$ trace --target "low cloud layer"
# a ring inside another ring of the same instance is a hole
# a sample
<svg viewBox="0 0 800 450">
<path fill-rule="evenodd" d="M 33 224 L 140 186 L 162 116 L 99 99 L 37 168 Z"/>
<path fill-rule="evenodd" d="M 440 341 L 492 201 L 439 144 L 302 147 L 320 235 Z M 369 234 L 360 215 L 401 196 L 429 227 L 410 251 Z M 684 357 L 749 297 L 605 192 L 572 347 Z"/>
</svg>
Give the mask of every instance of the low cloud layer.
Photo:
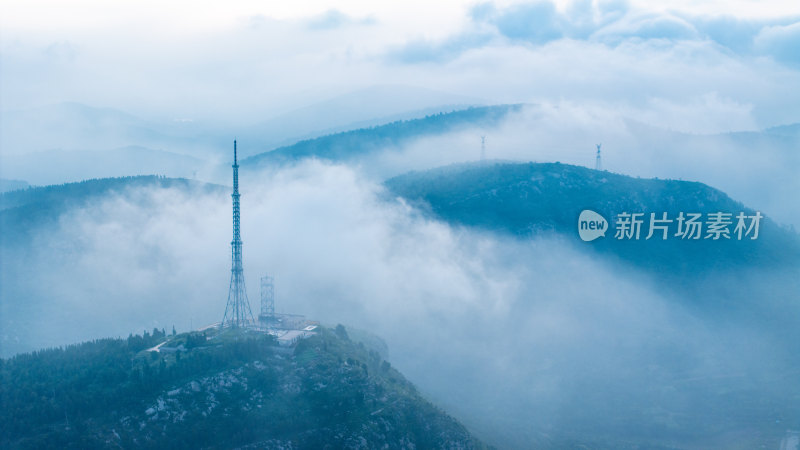
<svg viewBox="0 0 800 450">
<path fill-rule="evenodd" d="M 657 439 L 674 419 L 680 440 L 738 418 L 728 414 L 728 400 L 713 393 L 716 388 L 747 392 L 743 400 L 759 418 L 791 421 L 780 399 L 792 389 L 782 377 L 796 366 L 790 347 L 764 329 L 764 323 L 716 310 L 716 320 L 687 301 L 656 289 L 647 278 L 628 268 L 607 264 L 556 238 L 521 240 L 452 227 L 423 216 L 400 200 L 387 199 L 383 188 L 349 167 L 308 161 L 292 168 L 243 176 L 242 223 L 245 271 L 252 308 L 258 310 L 258 277 L 267 272 L 276 278 L 278 311 L 300 313 L 329 324 L 343 323 L 371 331 L 388 340 L 391 362 L 416 382 L 425 394 L 463 420 L 481 436 L 504 447 L 521 448 L 530 442 L 556 446 L 570 439 L 597 439 L 598 431 L 626 425 L 647 427 L 616 431 L 633 439 Z M 57 227 L 38 233 L 29 252 L 15 255 L 21 264 L 2 267 L 3 353 L 161 327 L 182 331 L 221 320 L 229 281 L 230 200 L 227 195 L 210 195 L 169 189 L 126 191 L 62 216 Z M 690 423 L 696 400 L 714 406 L 699 424 Z M 771 286 L 780 297 L 783 283 L 776 277 Z M 768 412 L 753 403 L 756 398 L 768 405 Z M 720 293 L 719 304 L 734 301 Z"/>
</svg>

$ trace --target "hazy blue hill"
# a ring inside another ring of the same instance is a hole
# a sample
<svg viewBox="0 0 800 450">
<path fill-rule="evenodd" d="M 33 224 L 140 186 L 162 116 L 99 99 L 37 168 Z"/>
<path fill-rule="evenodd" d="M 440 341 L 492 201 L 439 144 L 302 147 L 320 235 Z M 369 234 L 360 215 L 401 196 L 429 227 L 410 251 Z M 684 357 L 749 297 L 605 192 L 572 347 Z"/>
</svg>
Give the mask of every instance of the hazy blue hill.
<svg viewBox="0 0 800 450">
<path fill-rule="evenodd" d="M 234 132 L 227 126 L 189 118 L 164 119 L 160 118 L 142 118 L 128 112 L 111 108 L 99 107 L 73 102 L 64 102 L 30 109 L 5 111 L 0 126 L 0 146 L 9 154 L 16 155 L 62 148 L 101 151 L 128 146 L 145 146 L 153 148 L 181 148 L 195 154 L 201 149 L 227 144 Z"/>
<path fill-rule="evenodd" d="M 0 127 L 0 146 L 7 155 L 19 155 L 56 149 L 104 151 L 128 146 L 140 146 L 174 151 L 213 159 L 221 148 L 226 149 L 235 135 L 244 144 L 241 150 L 242 157 L 305 139 L 344 130 L 385 123 L 395 120 L 419 117 L 427 113 L 436 113 L 484 103 L 479 99 L 416 87 L 399 85 L 378 85 L 319 101 L 319 93 L 306 99 L 296 97 L 289 110 L 268 110 L 253 116 L 233 118 L 228 123 L 199 116 L 173 117 L 139 116 L 126 111 L 71 102 L 44 105 L 36 108 L 4 111 Z M 8 173 L 7 177 L 20 177 Z"/>
<path fill-rule="evenodd" d="M 510 113 L 519 111 L 523 105 L 497 105 L 484 107 L 474 107 L 456 111 L 431 115 L 417 119 L 396 121 L 383 125 L 343 132 L 303 141 L 244 159 L 241 165 L 260 165 L 268 163 L 292 161 L 312 157 L 335 161 L 344 161 L 368 154 L 386 148 L 393 148 L 412 139 L 454 130 L 466 125 L 481 126 L 490 126 L 495 125 Z"/>
<path fill-rule="evenodd" d="M 708 213 L 722 212 L 754 214 L 752 210 L 735 201 L 722 192 L 699 182 L 637 178 L 558 163 L 534 164 L 492 162 L 483 164 L 456 165 L 422 172 L 414 172 L 390 179 L 386 183 L 391 192 L 410 200 L 435 215 L 449 222 L 521 236 L 558 234 L 586 248 L 617 256 L 638 266 L 677 274 L 748 266 L 757 267 L 800 266 L 800 239 L 797 234 L 779 226 L 767 218 L 761 221 L 759 239 L 682 241 L 672 235 L 666 240 L 656 239 L 646 240 L 649 213 L 666 213 L 674 220 L 680 211 Z M 605 237 L 589 243 L 580 242 L 577 231 L 579 213 L 586 208 L 603 214 L 612 228 Z M 617 213 L 646 213 L 640 240 L 614 240 L 613 223 Z M 676 231 L 673 222 L 671 235 Z"/>
<path fill-rule="evenodd" d="M 793 159 L 796 162 L 800 162 L 800 152 L 796 152 L 800 144 L 800 123 L 796 123 L 772 127 L 760 131 L 738 132 L 734 132 L 717 135 L 695 137 L 696 140 L 709 142 L 713 142 L 715 138 L 720 137 L 727 138 L 738 147 L 748 147 L 752 150 L 765 151 L 776 153 L 775 149 L 783 149 L 777 153 L 783 153 L 785 157 Z"/>
<path fill-rule="evenodd" d="M 26 188 L 0 194 L 0 210 L 36 203 L 52 204 L 57 203 L 67 205 L 71 202 L 79 202 L 93 196 L 124 188 L 153 186 L 158 187 L 172 187 L 176 186 L 195 187 L 203 186 L 214 190 L 216 186 L 184 179 L 167 178 L 155 175 L 92 179 L 77 182 Z"/>
<path fill-rule="evenodd" d="M 242 156 L 249 156 L 266 149 L 292 144 L 302 139 L 309 139 L 338 132 L 379 125 L 399 120 L 415 119 L 427 115 L 464 108 L 485 103 L 479 99 L 450 94 L 444 92 L 417 87 L 396 85 L 377 85 L 339 95 L 285 112 L 253 125 L 236 130 L 236 135 L 240 138 L 242 143 L 247 142 L 249 146 L 242 148 Z M 260 149 L 254 153 L 248 149 Z"/>
<path fill-rule="evenodd" d="M 791 142 L 796 143 L 800 142 L 800 123 L 793 123 L 789 124 L 781 125 L 770 127 L 758 132 L 734 132 L 729 134 L 737 138 L 741 138 L 749 136 L 762 136 L 779 137 L 787 139 Z"/>
<path fill-rule="evenodd" d="M 11 154 L 16 154 L 62 147 L 66 141 L 71 148 L 98 149 L 129 144 L 133 142 L 141 143 L 164 140 L 165 136 L 151 124 L 130 114 L 110 108 L 98 108 L 72 102 L 66 102 L 27 110 L 6 111 L 0 125 L 0 142 L 5 151 Z"/>
<path fill-rule="evenodd" d="M 300 342 L 295 349 L 279 348 L 269 335 L 229 331 L 217 335 L 215 330 L 170 336 L 159 330 L 126 339 L 108 339 L 21 355 L 0 362 L 0 400 L 0 446 L 6 448 L 266 448 L 270 449 L 371 448 L 471 449 L 486 448 L 459 423 L 421 397 L 413 385 L 375 352 L 349 339 L 343 326 L 334 330 L 320 329 L 320 334 Z M 167 339 L 165 347 L 187 349 L 183 351 L 148 352 L 144 350 Z"/>
<path fill-rule="evenodd" d="M 126 189 L 147 187 L 160 188 L 168 188 L 175 187 L 187 189 L 199 189 L 205 191 L 215 191 L 223 187 L 189 180 L 168 178 L 153 175 L 145 176 L 94 179 L 73 183 L 35 187 L 7 192 L 0 194 L 0 244 L 6 245 L 10 243 L 24 245 L 24 239 L 33 229 L 56 222 L 60 214 L 70 209 L 87 205 L 91 201 L 114 192 L 119 192 Z"/>
<path fill-rule="evenodd" d="M 163 174 L 175 177 L 192 177 L 194 172 L 201 170 L 207 165 L 206 161 L 191 156 L 139 146 L 125 146 L 125 147 L 102 150 L 49 150 L 16 155 L 3 156 L 3 172 L 24 179 L 33 184 L 42 185 L 76 181 L 93 178 L 102 178 L 151 174 Z"/>
</svg>

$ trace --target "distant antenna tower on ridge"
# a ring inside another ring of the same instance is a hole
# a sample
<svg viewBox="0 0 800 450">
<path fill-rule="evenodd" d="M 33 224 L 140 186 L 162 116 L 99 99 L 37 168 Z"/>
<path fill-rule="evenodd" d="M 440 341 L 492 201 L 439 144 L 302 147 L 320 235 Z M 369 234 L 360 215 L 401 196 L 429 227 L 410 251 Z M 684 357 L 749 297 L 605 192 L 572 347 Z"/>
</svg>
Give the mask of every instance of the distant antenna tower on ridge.
<svg viewBox="0 0 800 450">
<path fill-rule="evenodd" d="M 240 196 L 238 188 L 238 168 L 236 140 L 234 140 L 233 189 L 232 197 L 233 211 L 233 238 L 231 242 L 232 264 L 229 294 L 223 319 L 220 326 L 233 328 L 246 327 L 255 323 L 247 296 L 245 282 L 243 274 L 242 253 L 242 243 L 240 235 Z"/>
<path fill-rule="evenodd" d="M 484 135 L 482 136 L 481 137 L 481 153 L 480 160 L 483 161 L 486 159 L 486 148 L 485 144 L 486 136 Z"/>
<path fill-rule="evenodd" d="M 596 154 L 596 159 L 595 170 L 602 170 L 601 152 L 601 148 L 602 144 L 596 144 L 597 151 Z"/>
</svg>

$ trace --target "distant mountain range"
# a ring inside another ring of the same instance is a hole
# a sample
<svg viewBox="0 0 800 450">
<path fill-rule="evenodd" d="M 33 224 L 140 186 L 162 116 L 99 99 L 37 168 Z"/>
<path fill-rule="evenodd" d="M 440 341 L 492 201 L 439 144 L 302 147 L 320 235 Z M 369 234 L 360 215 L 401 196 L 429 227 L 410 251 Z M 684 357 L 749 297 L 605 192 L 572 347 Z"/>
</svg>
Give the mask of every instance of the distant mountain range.
<svg viewBox="0 0 800 450">
<path fill-rule="evenodd" d="M 354 94 L 315 108 L 309 107 L 258 124 L 239 127 L 211 126 L 198 122 L 154 123 L 117 110 L 68 103 L 27 111 L 13 111 L 6 114 L 2 123 L 3 154 L 0 175 L 5 178 L 23 179 L 34 185 L 46 185 L 101 177 L 158 174 L 176 177 L 216 180 L 227 174 L 230 146 L 234 137 L 239 138 L 243 166 L 257 167 L 267 163 L 294 161 L 308 157 L 340 161 L 349 161 L 386 149 L 393 149 L 416 138 L 444 133 L 466 127 L 494 126 L 510 112 L 519 110 L 520 105 L 503 105 L 487 107 L 437 106 L 390 114 L 370 119 L 360 116 L 358 122 L 343 122 L 344 112 L 338 115 L 333 112 L 337 107 L 353 109 L 358 95 Z M 322 119 L 309 122 L 308 117 L 328 114 L 339 121 L 328 124 Z"/>
<path fill-rule="evenodd" d="M 61 149 L 66 150 L 103 150 L 135 146 L 160 149 L 206 159 L 211 159 L 227 150 L 229 141 L 236 137 L 250 145 L 242 149 L 242 155 L 247 156 L 301 140 L 335 132 L 447 111 L 456 110 L 483 103 L 478 99 L 455 95 L 428 89 L 398 85 L 377 85 L 371 87 L 321 99 L 317 95 L 305 102 L 299 98 L 296 105 L 282 111 L 264 112 L 264 116 L 249 118 L 230 118 L 226 121 L 211 121 L 204 117 L 146 118 L 119 109 L 92 106 L 74 102 L 66 102 L 22 110 L 3 111 L 3 119 L 0 123 L 0 146 L 5 154 L 16 155 Z"/>
<path fill-rule="evenodd" d="M 412 169 L 426 169 L 453 162 L 478 160 L 481 134 L 488 134 L 490 157 L 518 160 L 559 161 L 581 165 L 593 163 L 593 146 L 596 140 L 603 140 L 604 166 L 620 173 L 704 181 L 719 188 L 747 204 L 770 212 L 776 222 L 798 224 L 800 209 L 782 200 L 800 187 L 795 168 L 800 164 L 800 124 L 789 124 L 756 131 L 698 135 L 676 132 L 625 118 L 619 127 L 608 131 L 581 124 L 557 125 L 552 131 L 548 124 L 555 120 L 547 110 L 533 105 L 471 106 L 470 100 L 402 87 L 375 87 L 326 100 L 243 125 L 211 124 L 189 118 L 171 121 L 144 120 L 122 111 L 67 103 L 26 111 L 6 111 L 0 125 L 0 143 L 3 150 L 0 177 L 42 185 L 102 177 L 156 174 L 226 183 L 228 178 L 231 140 L 239 138 L 243 177 L 255 169 L 311 158 L 356 165 L 373 177 L 391 177 Z M 379 99 L 392 99 L 385 106 Z M 364 109 L 365 102 L 376 107 Z"/>
<path fill-rule="evenodd" d="M 157 125 L 125 112 L 110 108 L 99 108 L 73 102 L 67 102 L 26 110 L 4 111 L 3 119 L 0 123 L 0 143 L 6 155 L 16 155 L 47 150 L 60 149 L 100 150 L 131 145 L 144 145 L 157 141 L 166 142 L 169 138 Z"/>
<path fill-rule="evenodd" d="M 45 185 L 97 178 L 159 174 L 173 177 L 192 178 L 209 167 L 209 163 L 196 157 L 138 146 L 101 150 L 50 150 L 19 155 L 3 156 L 3 173 L 14 174 L 35 185 Z"/>
<path fill-rule="evenodd" d="M 433 90 L 403 85 L 378 85 L 340 95 L 279 114 L 236 131 L 236 135 L 251 148 L 242 154 L 248 156 L 278 147 L 291 145 L 299 140 L 304 140 L 345 131 L 382 125 L 393 121 L 417 119 L 424 116 L 461 110 L 485 103 L 479 99 L 455 95 Z"/>
</svg>

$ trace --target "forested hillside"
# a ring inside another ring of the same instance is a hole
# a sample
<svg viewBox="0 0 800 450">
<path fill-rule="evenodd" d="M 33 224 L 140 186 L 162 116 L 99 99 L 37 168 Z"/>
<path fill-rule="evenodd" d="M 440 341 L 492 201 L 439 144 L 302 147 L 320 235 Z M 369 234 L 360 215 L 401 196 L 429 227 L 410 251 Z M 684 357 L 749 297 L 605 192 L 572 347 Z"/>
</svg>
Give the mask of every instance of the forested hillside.
<svg viewBox="0 0 800 450">
<path fill-rule="evenodd" d="M 705 230 L 699 240 L 688 240 L 674 235 L 677 227 L 675 220 L 680 213 L 702 213 L 704 220 L 709 213 L 720 212 L 753 215 L 755 211 L 732 199 L 724 193 L 702 183 L 676 180 L 643 179 L 559 163 L 519 163 L 489 162 L 457 165 L 398 176 L 387 181 L 386 185 L 393 194 L 403 197 L 435 216 L 453 223 L 520 236 L 545 235 L 558 235 L 582 245 L 585 249 L 615 256 L 641 267 L 669 274 L 685 274 L 727 269 L 733 267 L 775 267 L 787 265 L 800 267 L 800 237 L 794 232 L 779 226 L 767 216 L 761 220 L 758 239 L 706 239 Z M 604 237 L 590 243 L 580 242 L 578 235 L 578 217 L 585 208 L 603 214 L 612 229 Z M 640 239 L 616 239 L 613 229 L 616 214 L 625 213 L 645 213 Z M 664 213 L 673 220 L 668 238 L 663 240 L 660 233 L 653 239 L 647 239 L 649 213 L 656 213 L 659 218 Z"/>
<path fill-rule="evenodd" d="M 322 329 L 319 335 L 303 340 L 294 348 L 279 347 L 270 335 L 232 330 L 217 334 L 215 330 L 170 336 L 163 330 L 123 339 L 107 339 L 20 355 L 0 362 L 0 400 L 0 446 L 4 448 L 241 448 L 484 448 L 459 423 L 422 398 L 411 384 L 375 351 L 351 340 L 342 325 L 333 330 Z M 167 340 L 160 352 L 146 350 Z"/>
<path fill-rule="evenodd" d="M 359 129 L 323 136 L 318 138 L 300 141 L 292 145 L 282 147 L 244 159 L 241 163 L 244 166 L 289 161 L 312 157 L 334 161 L 344 161 L 384 149 L 391 149 L 416 138 L 455 130 L 463 126 L 479 127 L 495 125 L 509 114 L 520 111 L 522 104 L 470 107 L 472 108 L 445 113 L 440 113 L 417 119 L 396 121 L 383 125 Z"/>
<path fill-rule="evenodd" d="M 29 188 L 0 193 L 0 229 L 4 231 L 0 236 L 0 244 L 19 243 L 35 228 L 56 222 L 60 214 L 71 209 L 80 207 L 111 193 L 140 188 L 166 188 L 197 189 L 205 193 L 220 190 L 221 186 L 214 185 L 183 179 L 169 178 L 153 175 L 141 176 L 95 179 L 72 183 Z"/>
</svg>

